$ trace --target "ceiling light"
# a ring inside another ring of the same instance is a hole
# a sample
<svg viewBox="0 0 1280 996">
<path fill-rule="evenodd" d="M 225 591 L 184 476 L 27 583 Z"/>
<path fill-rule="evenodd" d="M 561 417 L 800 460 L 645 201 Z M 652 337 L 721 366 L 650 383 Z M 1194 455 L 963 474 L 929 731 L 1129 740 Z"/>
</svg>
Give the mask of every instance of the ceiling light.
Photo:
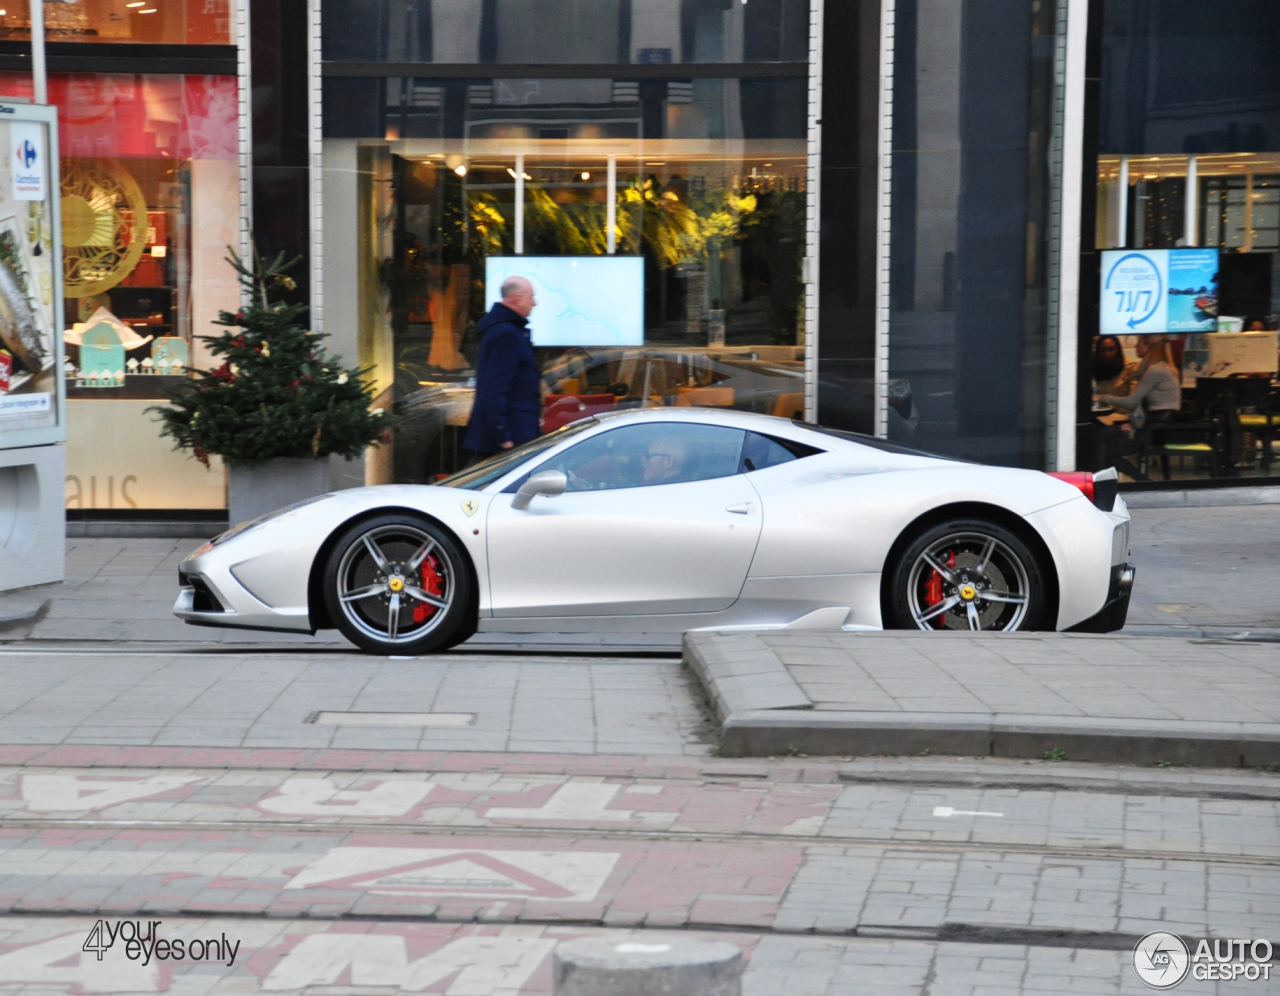
<svg viewBox="0 0 1280 996">
<path fill-rule="evenodd" d="M 508 167 L 506 170 L 510 176 L 514 179 L 518 179 L 518 176 L 512 168 Z"/>
<path fill-rule="evenodd" d="M 132 8 L 136 8 L 145 6 L 147 0 L 134 0 L 134 2 L 127 3 L 125 7 Z"/>
<path fill-rule="evenodd" d="M 157 12 L 157 8 L 149 8 L 143 9 L 138 11 L 139 14 L 148 14 Z"/>
<path fill-rule="evenodd" d="M 454 168 L 454 173 L 460 177 L 466 176 L 467 172 L 467 167 L 465 164 L 461 164 Z"/>
<path fill-rule="evenodd" d="M 590 179 L 590 173 L 585 171 L 581 173 L 581 180 L 586 181 Z"/>
</svg>

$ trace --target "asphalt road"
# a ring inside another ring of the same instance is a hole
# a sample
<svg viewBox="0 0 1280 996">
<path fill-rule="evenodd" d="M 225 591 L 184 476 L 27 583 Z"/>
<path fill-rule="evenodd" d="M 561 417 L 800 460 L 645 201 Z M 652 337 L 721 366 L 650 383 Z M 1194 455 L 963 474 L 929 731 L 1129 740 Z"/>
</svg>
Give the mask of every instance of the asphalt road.
<svg viewBox="0 0 1280 996">
<path fill-rule="evenodd" d="M 1126 631 L 1138 633 L 1166 633 L 1175 628 L 1225 634 L 1265 631 L 1280 639 L 1280 600 L 1275 595 L 1280 576 L 1280 504 L 1198 508 L 1134 509 L 1130 544 L 1138 571 Z"/>
</svg>

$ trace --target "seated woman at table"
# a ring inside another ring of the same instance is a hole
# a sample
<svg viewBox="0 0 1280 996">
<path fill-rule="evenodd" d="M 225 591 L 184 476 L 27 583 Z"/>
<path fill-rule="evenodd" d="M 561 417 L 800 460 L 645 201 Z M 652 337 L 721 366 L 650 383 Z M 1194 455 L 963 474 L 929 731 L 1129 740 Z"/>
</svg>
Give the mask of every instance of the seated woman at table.
<svg viewBox="0 0 1280 996">
<path fill-rule="evenodd" d="M 1135 382 L 1138 362 L 1126 360 L 1119 337 L 1108 335 L 1099 337 L 1095 340 L 1092 369 L 1095 393 L 1101 395 L 1126 396 L 1130 393 Z"/>
<path fill-rule="evenodd" d="M 1129 412 L 1131 422 L 1136 429 L 1152 423 L 1169 421 L 1181 407 L 1181 384 L 1168 337 L 1163 335 L 1143 335 L 1138 340 L 1136 351 L 1141 360 L 1135 373 L 1136 383 L 1127 395 L 1098 393 L 1094 395 L 1094 400 Z"/>
</svg>

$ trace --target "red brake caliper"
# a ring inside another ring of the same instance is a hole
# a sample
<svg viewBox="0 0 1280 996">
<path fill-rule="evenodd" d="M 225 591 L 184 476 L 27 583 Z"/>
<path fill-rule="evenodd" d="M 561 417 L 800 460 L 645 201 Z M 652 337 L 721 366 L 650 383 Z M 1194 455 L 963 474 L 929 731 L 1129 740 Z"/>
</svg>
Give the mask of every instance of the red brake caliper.
<svg viewBox="0 0 1280 996">
<path fill-rule="evenodd" d="M 934 570 L 925 586 L 925 597 L 927 604 L 931 607 L 941 602 L 943 597 L 942 588 L 943 580 L 938 571 Z M 955 554 L 953 550 L 949 554 L 947 563 L 949 567 L 955 568 Z"/>
<path fill-rule="evenodd" d="M 428 555 L 422 563 L 421 568 L 422 589 L 425 593 L 442 598 L 444 594 L 444 582 L 438 570 L 438 561 L 434 555 Z M 438 611 L 435 606 L 419 604 L 414 606 L 413 617 L 415 623 L 423 623 Z"/>
</svg>

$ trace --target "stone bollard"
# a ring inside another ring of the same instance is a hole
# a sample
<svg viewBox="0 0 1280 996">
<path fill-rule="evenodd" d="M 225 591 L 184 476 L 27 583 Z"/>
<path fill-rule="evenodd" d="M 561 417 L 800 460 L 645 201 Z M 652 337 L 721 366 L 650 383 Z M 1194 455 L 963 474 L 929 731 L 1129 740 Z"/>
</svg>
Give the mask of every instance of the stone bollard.
<svg viewBox="0 0 1280 996">
<path fill-rule="evenodd" d="M 647 935 L 641 939 L 596 937 L 581 938 L 560 944 L 555 950 L 553 964 L 554 996 L 741 996 L 742 952 L 736 945 L 724 942 L 708 942 L 682 935 Z"/>
</svg>

